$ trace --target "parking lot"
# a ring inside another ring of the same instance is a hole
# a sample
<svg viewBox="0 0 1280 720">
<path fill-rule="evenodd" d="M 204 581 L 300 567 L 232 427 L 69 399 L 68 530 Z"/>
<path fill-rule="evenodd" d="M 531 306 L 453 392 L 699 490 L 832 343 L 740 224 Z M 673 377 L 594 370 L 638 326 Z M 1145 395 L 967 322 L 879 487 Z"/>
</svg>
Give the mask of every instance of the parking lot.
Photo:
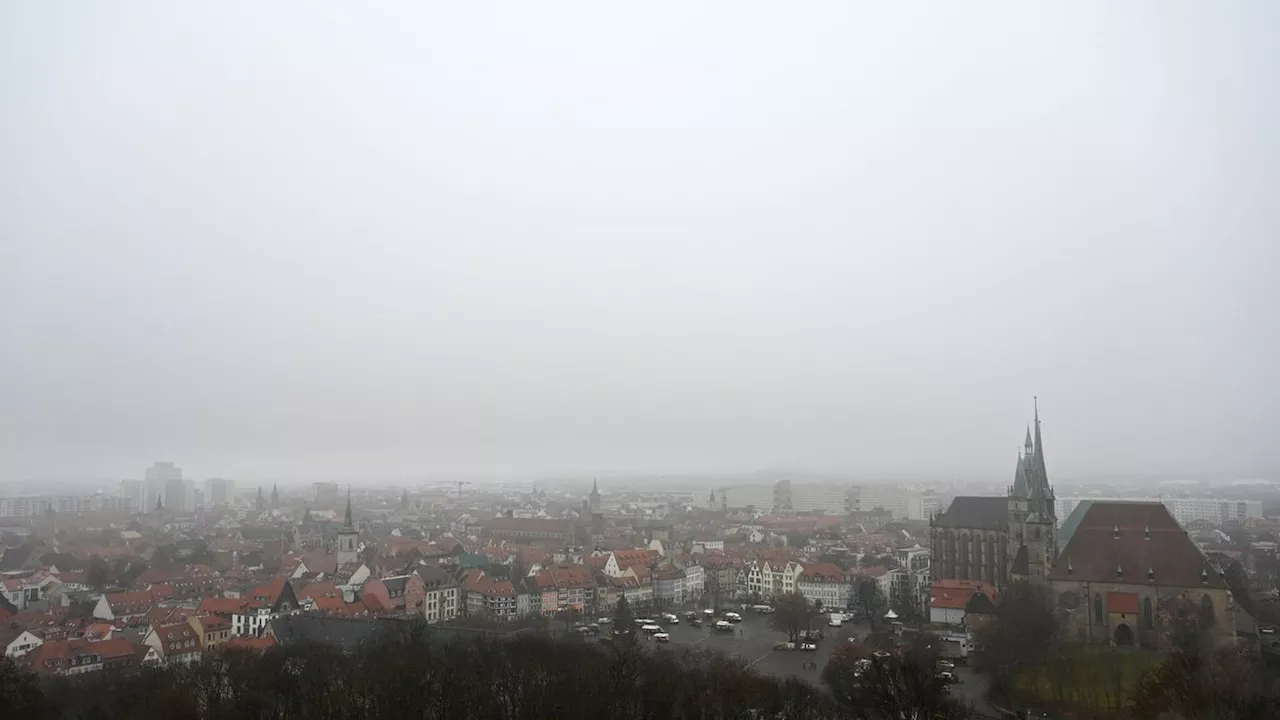
<svg viewBox="0 0 1280 720">
<path fill-rule="evenodd" d="M 733 634 L 715 630 L 713 623 L 704 623 L 702 627 L 694 627 L 682 617 L 679 624 L 658 622 L 670 636 L 669 646 L 708 648 L 742 659 L 755 670 L 775 676 L 796 676 L 816 684 L 833 649 L 851 634 L 865 635 L 866 627 L 858 628 L 850 622 L 839 628 L 829 627 L 815 619 L 814 627 L 823 631 L 825 637 L 817 642 L 817 651 L 774 650 L 775 645 L 788 639 L 785 633 L 772 629 L 769 615 L 742 611 L 743 621 L 735 625 Z M 810 663 L 816 664 L 816 668 L 805 668 Z"/>
</svg>

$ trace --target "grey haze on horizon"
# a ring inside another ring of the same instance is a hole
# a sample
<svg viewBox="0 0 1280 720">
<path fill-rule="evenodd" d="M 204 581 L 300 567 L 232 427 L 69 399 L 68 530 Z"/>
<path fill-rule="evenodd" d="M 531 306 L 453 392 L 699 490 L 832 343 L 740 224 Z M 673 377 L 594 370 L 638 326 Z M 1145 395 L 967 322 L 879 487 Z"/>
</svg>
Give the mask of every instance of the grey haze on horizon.
<svg viewBox="0 0 1280 720">
<path fill-rule="evenodd" d="M 1280 468 L 1273 409 L 1279 404 L 1280 134 L 1278 3 L 1232 3 L 939 3 L 908 7 L 846 2 L 458 3 L 9 3 L 0 8 L 0 482 L 53 477 L 136 477 L 155 459 L 173 459 L 195 477 L 351 477 L 443 473 L 564 474 L 745 472 L 774 466 L 869 476 L 1007 477 L 1038 394 L 1051 474 L 1270 473 Z"/>
</svg>

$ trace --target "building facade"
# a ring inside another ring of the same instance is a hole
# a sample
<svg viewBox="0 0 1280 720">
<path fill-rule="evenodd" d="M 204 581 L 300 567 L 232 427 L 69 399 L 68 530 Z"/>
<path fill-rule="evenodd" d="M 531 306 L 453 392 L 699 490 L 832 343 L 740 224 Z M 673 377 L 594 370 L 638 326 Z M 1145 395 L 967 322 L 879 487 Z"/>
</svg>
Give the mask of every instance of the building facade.
<svg viewBox="0 0 1280 720">
<path fill-rule="evenodd" d="M 1037 410 L 1034 423 L 1034 437 L 1029 427 L 1023 449 L 1017 460 L 1014 479 L 1005 498 L 962 496 L 954 499 L 947 511 L 930 519 L 931 561 L 934 579 L 980 580 L 1001 588 L 1018 579 L 1043 580 L 1057 555 L 1057 514 L 1054 493 L 1047 476 L 1041 429 Z"/>
<path fill-rule="evenodd" d="M 1263 518 L 1262 505 L 1261 500 L 1249 500 L 1214 498 L 1155 497 L 1068 497 L 1057 499 L 1060 522 L 1068 516 L 1081 502 L 1158 502 L 1166 506 L 1174 518 L 1184 527 L 1196 521 L 1208 522 L 1215 526 L 1222 526 L 1249 518 Z"/>
<path fill-rule="evenodd" d="M 1210 635 L 1217 644 L 1226 645 L 1235 641 L 1235 609 L 1222 570 L 1200 551 L 1164 505 L 1160 503 L 1096 502 L 1091 505 L 1047 575 L 1059 617 L 1068 635 L 1078 640 L 1120 646 L 1167 647 L 1179 603 L 1211 619 Z"/>
</svg>

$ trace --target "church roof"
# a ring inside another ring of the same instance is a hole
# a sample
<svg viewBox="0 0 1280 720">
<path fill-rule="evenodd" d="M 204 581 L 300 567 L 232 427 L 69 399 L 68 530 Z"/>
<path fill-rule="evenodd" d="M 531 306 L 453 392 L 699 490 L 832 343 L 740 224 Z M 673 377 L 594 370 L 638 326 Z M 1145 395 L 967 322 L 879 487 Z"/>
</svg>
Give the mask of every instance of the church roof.
<svg viewBox="0 0 1280 720">
<path fill-rule="evenodd" d="M 1094 582 L 1152 583 L 1167 587 L 1203 587 L 1226 588 L 1226 583 L 1216 568 L 1192 541 L 1162 503 L 1095 501 L 1089 506 L 1049 573 L 1050 580 L 1072 580 Z"/>
<path fill-rule="evenodd" d="M 1058 538 L 1060 546 L 1065 547 L 1068 543 L 1091 506 L 1095 502 L 1092 500 L 1081 500 L 1067 517 L 1063 521 L 1058 530 Z"/>
<path fill-rule="evenodd" d="M 959 496 L 954 499 L 946 511 L 935 519 L 935 526 L 943 528 L 957 528 L 1007 530 L 1009 520 L 1008 515 L 1009 509 L 1007 497 Z"/>
<path fill-rule="evenodd" d="M 1010 569 L 1011 574 L 1025 576 L 1030 574 L 1029 563 L 1029 553 L 1026 544 L 1020 546 L 1015 556 Z"/>
</svg>

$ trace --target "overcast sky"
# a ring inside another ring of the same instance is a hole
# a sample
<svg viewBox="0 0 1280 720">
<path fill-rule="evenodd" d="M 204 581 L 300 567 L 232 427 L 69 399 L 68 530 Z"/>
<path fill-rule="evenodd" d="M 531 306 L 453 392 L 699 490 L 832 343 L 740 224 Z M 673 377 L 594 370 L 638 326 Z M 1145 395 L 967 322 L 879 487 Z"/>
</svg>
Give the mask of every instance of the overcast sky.
<svg viewBox="0 0 1280 720">
<path fill-rule="evenodd" d="M 0 482 L 45 477 L 137 477 L 154 459 L 173 459 L 197 477 L 344 477 L 484 473 L 721 472 L 784 466 L 871 476 L 1008 477 L 1038 394 L 1051 476 L 1176 472 L 1259 473 L 1280 469 L 1277 362 L 1280 345 L 1280 3 L 1041 3 L 673 2 L 308 2 L 17 2 L 0 4 Z"/>
</svg>

